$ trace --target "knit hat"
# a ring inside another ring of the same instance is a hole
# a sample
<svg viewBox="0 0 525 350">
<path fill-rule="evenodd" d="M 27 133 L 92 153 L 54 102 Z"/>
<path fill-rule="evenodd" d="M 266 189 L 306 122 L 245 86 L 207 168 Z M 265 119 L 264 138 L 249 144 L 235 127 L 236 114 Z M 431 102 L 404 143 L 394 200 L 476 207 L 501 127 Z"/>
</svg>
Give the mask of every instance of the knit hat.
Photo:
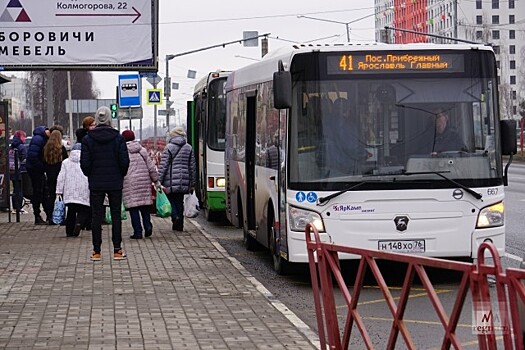
<svg viewBox="0 0 525 350">
<path fill-rule="evenodd" d="M 111 113 L 110 109 L 106 106 L 102 106 L 97 110 L 96 114 L 96 118 L 95 116 L 97 126 L 100 125 L 106 125 L 110 126 L 111 124 Z"/>
<path fill-rule="evenodd" d="M 135 140 L 135 135 L 133 131 L 128 129 L 127 129 L 122 132 L 122 135 L 126 141 L 131 141 Z"/>
<path fill-rule="evenodd" d="M 170 136 L 172 137 L 181 136 L 185 137 L 186 135 L 186 134 L 183 128 L 179 126 L 180 127 L 176 127 L 170 131 Z"/>
</svg>

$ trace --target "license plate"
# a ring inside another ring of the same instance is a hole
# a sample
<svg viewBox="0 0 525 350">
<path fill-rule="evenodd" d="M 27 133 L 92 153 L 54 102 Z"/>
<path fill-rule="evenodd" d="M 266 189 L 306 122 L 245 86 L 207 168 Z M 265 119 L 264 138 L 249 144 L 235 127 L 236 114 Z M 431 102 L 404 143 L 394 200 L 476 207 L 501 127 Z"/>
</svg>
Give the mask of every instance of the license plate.
<svg viewBox="0 0 525 350">
<path fill-rule="evenodd" d="M 400 253 L 425 253 L 425 240 L 384 240 L 378 241 L 378 250 L 385 251 L 395 252 Z"/>
</svg>

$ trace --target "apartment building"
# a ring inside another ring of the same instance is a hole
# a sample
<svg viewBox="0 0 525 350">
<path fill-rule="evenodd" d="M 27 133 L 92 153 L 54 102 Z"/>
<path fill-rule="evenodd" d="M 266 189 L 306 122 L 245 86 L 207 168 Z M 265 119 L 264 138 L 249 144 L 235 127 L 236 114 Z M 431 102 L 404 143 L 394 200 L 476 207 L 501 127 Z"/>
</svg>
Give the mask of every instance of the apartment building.
<svg viewBox="0 0 525 350">
<path fill-rule="evenodd" d="M 454 42 L 449 40 L 430 36 L 435 35 L 484 43 L 492 45 L 496 54 L 500 86 L 500 104 L 503 118 L 518 118 L 518 108 L 520 101 L 525 101 L 525 0 L 520 0 L 374 0 L 376 19 L 375 28 L 377 41 L 396 43 L 433 42 L 438 43 Z M 384 30 L 385 26 L 412 31 L 410 32 Z M 423 35 L 417 33 L 427 33 L 432 35 Z"/>
</svg>

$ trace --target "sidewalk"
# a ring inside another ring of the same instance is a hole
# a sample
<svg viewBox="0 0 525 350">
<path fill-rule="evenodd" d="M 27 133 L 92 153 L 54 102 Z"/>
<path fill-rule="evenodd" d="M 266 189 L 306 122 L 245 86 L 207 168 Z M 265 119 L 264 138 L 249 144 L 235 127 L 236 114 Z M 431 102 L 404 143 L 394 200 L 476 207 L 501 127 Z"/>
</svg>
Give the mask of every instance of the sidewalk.
<svg viewBox="0 0 525 350">
<path fill-rule="evenodd" d="M 92 250 L 91 231 L 83 231 L 78 238 L 66 238 L 63 226 L 34 226 L 31 214 L 21 215 L 22 223 L 8 223 L 7 213 L 0 213 L 0 349 L 25 349 L 34 348 L 59 349 L 313 349 L 318 346 L 313 332 L 281 304 L 260 284 L 210 236 L 201 230 L 190 219 L 185 222 L 185 232 L 177 234 L 171 231 L 171 221 L 153 216 L 154 232 L 151 238 L 136 241 L 129 239 L 131 228 L 129 219 L 123 222 L 123 247 L 129 258 L 122 261 L 113 261 L 109 226 L 103 226 L 103 242 L 102 261 L 93 262 L 88 259 Z"/>
</svg>

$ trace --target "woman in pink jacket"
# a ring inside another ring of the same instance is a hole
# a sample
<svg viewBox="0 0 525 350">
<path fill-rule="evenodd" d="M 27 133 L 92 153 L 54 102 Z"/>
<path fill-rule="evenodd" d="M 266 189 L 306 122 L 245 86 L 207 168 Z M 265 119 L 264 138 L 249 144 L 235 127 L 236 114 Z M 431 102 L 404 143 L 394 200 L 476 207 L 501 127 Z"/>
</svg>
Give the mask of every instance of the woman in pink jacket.
<svg viewBox="0 0 525 350">
<path fill-rule="evenodd" d="M 145 237 L 151 237 L 153 228 L 150 215 L 150 206 L 153 204 L 151 192 L 152 183 L 158 182 L 158 176 L 155 165 L 149 157 L 146 149 L 136 140 L 133 131 L 129 130 L 125 130 L 122 134 L 126 141 L 130 160 L 130 164 L 127 174 L 124 178 L 123 193 L 123 203 L 125 208 L 129 210 L 133 231 L 133 235 L 130 236 L 131 239 L 143 239 L 143 229 L 140 218 L 141 216 L 144 229 Z"/>
</svg>

